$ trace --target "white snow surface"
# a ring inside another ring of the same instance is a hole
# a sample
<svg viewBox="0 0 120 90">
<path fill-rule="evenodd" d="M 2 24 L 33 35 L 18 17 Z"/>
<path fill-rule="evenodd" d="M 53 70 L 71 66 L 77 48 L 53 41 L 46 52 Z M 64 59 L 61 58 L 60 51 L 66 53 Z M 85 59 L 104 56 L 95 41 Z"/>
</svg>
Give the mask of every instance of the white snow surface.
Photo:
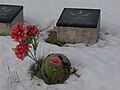
<svg viewBox="0 0 120 90">
<path fill-rule="evenodd" d="M 73 8 L 71 7 L 84 8 L 100 8 L 102 12 L 101 13 L 101 25 L 100 38 L 98 42 L 94 45 L 87 47 L 83 44 L 69 44 L 65 45 L 68 47 L 61 47 L 54 45 L 46 43 L 43 41 L 44 32 L 41 33 L 40 41 L 37 53 L 38 53 L 38 57 L 46 56 L 51 53 L 55 52 L 58 53 L 62 53 L 64 54 L 70 59 L 72 66 L 77 68 L 79 72 L 76 72 L 82 76 L 78 78 L 74 75 L 69 78 L 64 84 L 50 85 L 45 84 L 42 80 L 36 78 L 36 79 L 31 80 L 30 81 L 31 77 L 27 72 L 27 71 L 30 65 L 33 61 L 27 57 L 26 57 L 24 61 L 18 60 L 15 55 L 11 48 L 14 48 L 16 45 L 14 41 L 8 36 L 0 36 L 0 90 L 120 90 L 120 22 L 119 24 L 120 12 L 119 10 L 120 6 L 120 1 L 118 0 L 0 0 L 0 4 L 12 4 L 23 5 L 24 7 L 24 17 L 25 23 L 38 25 L 37 26 L 41 29 L 43 29 L 50 26 L 54 26 L 54 25 L 59 17 L 63 9 L 64 8 L 68 7 Z M 109 33 L 106 36 L 105 33 Z"/>
</svg>

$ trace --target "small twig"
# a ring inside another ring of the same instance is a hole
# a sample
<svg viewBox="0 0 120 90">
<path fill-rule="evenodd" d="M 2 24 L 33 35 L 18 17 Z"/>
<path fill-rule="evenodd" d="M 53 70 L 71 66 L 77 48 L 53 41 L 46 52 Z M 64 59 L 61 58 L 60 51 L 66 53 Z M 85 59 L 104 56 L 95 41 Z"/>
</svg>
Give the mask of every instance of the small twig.
<svg viewBox="0 0 120 90">
<path fill-rule="evenodd" d="M 81 75 L 80 75 L 76 73 L 75 72 L 75 77 L 76 75 L 79 79 Z"/>
<path fill-rule="evenodd" d="M 49 26 L 43 29 L 42 31 L 44 31 L 51 27 L 51 25 L 49 25 Z"/>
<path fill-rule="evenodd" d="M 35 79 L 32 83 L 30 87 L 31 88 L 36 81 L 40 79 Z"/>
</svg>

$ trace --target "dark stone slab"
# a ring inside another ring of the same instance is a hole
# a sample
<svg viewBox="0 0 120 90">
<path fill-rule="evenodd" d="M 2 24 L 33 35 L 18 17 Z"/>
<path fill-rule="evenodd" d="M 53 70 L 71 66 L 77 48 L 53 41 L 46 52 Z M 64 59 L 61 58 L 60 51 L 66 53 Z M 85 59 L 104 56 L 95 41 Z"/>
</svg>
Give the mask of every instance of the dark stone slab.
<svg viewBox="0 0 120 90">
<path fill-rule="evenodd" d="M 13 5 L 6 5 L 0 4 L 0 22 L 3 23 L 11 23 L 12 21 L 19 13 L 23 8 L 23 6 Z"/>
<path fill-rule="evenodd" d="M 77 27 L 92 28 L 97 28 L 98 22 L 100 15 L 100 9 L 83 9 L 69 8 L 64 8 L 64 9 L 59 19 L 58 20 L 57 24 L 56 25 L 56 26 L 60 26 L 65 27 L 63 26 L 68 27 Z"/>
</svg>

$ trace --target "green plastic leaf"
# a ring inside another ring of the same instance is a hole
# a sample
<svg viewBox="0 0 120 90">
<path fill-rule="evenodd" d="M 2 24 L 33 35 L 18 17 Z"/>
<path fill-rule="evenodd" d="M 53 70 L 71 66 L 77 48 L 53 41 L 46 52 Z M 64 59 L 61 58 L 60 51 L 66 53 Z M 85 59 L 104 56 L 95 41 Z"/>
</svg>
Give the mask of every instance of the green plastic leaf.
<svg viewBox="0 0 120 90">
<path fill-rule="evenodd" d="M 36 52 L 38 45 L 39 42 L 38 39 L 34 37 L 33 40 L 33 48 Z"/>
<path fill-rule="evenodd" d="M 24 54 L 25 58 L 28 54 L 28 51 L 25 51 Z"/>
<path fill-rule="evenodd" d="M 75 74 L 76 73 L 76 69 L 75 68 L 71 68 L 70 70 L 70 74 Z"/>
<path fill-rule="evenodd" d="M 49 68 L 50 72 L 56 72 L 57 71 L 54 65 L 50 65 Z"/>
<path fill-rule="evenodd" d="M 34 45 L 35 52 L 37 50 L 38 44 L 40 42 L 36 42 Z"/>
<path fill-rule="evenodd" d="M 33 41 L 33 37 L 31 36 L 27 36 L 25 37 L 25 41 L 26 41 L 30 43 L 34 42 Z"/>
</svg>

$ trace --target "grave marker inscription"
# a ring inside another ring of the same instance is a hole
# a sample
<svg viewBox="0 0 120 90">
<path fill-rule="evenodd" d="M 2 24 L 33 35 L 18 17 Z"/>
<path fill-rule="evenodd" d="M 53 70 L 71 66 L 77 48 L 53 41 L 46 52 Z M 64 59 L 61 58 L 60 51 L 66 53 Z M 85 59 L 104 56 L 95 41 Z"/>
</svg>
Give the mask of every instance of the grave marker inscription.
<svg viewBox="0 0 120 90">
<path fill-rule="evenodd" d="M 8 5 L 0 4 L 0 34 L 3 35 L 9 35 L 10 30 L 11 26 L 17 23 L 22 23 L 22 25 L 24 21 L 23 18 L 23 6 L 15 5 Z"/>
</svg>

